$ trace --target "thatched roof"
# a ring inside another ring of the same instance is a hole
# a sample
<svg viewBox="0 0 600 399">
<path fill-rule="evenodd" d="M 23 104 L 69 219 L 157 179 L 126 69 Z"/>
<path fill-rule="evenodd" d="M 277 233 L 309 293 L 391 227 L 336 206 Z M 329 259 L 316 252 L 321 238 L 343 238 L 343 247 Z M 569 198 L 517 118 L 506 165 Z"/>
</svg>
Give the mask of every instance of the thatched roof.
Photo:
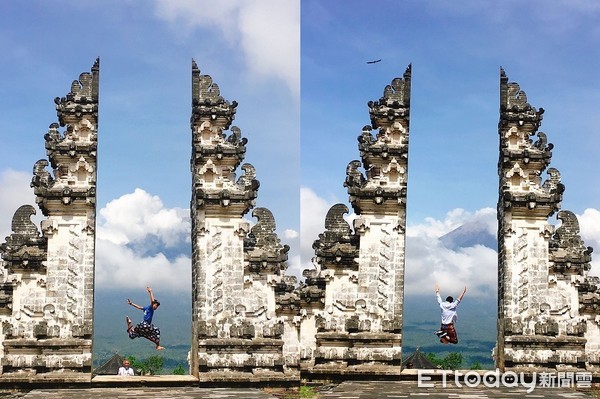
<svg viewBox="0 0 600 399">
<path fill-rule="evenodd" d="M 107 362 L 93 371 L 93 375 L 117 375 L 119 369 L 122 365 L 124 359 L 116 352 Z M 137 370 L 134 369 L 134 371 L 137 375 Z"/>
<path fill-rule="evenodd" d="M 403 368 L 410 369 L 436 369 L 440 367 L 433 363 L 425 356 L 420 351 L 417 347 L 416 351 L 405 359 L 402 361 Z"/>
</svg>

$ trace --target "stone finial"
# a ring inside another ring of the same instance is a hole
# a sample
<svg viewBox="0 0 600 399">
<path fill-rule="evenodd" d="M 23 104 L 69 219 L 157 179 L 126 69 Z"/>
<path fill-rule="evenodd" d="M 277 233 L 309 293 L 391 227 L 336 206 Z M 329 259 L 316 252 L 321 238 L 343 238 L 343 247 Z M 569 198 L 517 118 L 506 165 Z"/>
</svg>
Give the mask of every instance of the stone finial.
<svg viewBox="0 0 600 399">
<path fill-rule="evenodd" d="M 386 86 L 382 97 L 377 101 L 370 101 L 368 104 L 370 110 L 371 124 L 374 129 L 381 128 L 391 125 L 396 118 L 404 118 L 408 119 L 409 115 L 410 103 L 411 77 L 411 65 L 409 64 L 402 78 L 396 78 L 392 80 L 391 84 Z"/>
<path fill-rule="evenodd" d="M 346 178 L 344 183 L 344 187 L 351 188 L 361 188 L 365 184 L 366 180 L 363 174 L 359 169 L 361 166 L 361 162 L 357 160 L 352 160 L 348 165 L 346 169 Z"/>
<path fill-rule="evenodd" d="M 352 233 L 350 225 L 344 220 L 343 215 L 349 211 L 346 205 L 342 204 L 336 204 L 330 208 L 326 216 L 325 225 L 326 231 L 320 234 L 318 239 L 314 241 L 312 248 L 315 249 L 316 259 L 323 269 L 336 267 L 340 267 L 345 269 L 356 270 L 358 266 L 355 260 L 358 256 L 359 252 L 359 237 Z"/>
<path fill-rule="evenodd" d="M 36 162 L 33 168 L 33 177 L 30 186 L 33 188 L 47 189 L 52 186 L 54 180 L 50 173 L 46 169 L 49 163 L 46 159 L 41 159 Z"/>
<path fill-rule="evenodd" d="M 80 213 L 86 212 L 91 207 L 95 207 L 95 201 L 97 134 L 98 102 L 99 68 L 99 59 L 96 59 L 91 71 L 82 73 L 77 81 L 73 82 L 69 93 L 64 97 L 55 99 L 57 114 L 60 123 L 52 123 L 44 137 L 48 161 L 42 160 L 37 161 L 33 170 L 34 175 L 31 184 L 36 196 L 36 201 L 43 214 L 47 216 L 56 212 L 66 212 L 66 206 L 76 203 Z M 53 170 L 53 177 L 45 169 L 49 164 Z M 59 131 L 59 126 L 66 126 L 64 134 Z"/>
<path fill-rule="evenodd" d="M 349 211 L 347 206 L 340 203 L 331 207 L 326 215 L 325 230 L 313 244 L 316 257 L 312 260 L 316 264 L 316 269 L 307 269 L 303 271 L 305 282 L 294 291 L 300 299 L 303 307 L 312 307 L 323 308 L 325 301 L 325 293 L 327 286 L 327 281 L 331 279 L 331 271 L 326 269 L 359 270 L 356 261 L 359 255 L 359 236 L 353 234 L 351 227 L 342 217 Z"/>
<path fill-rule="evenodd" d="M 219 125 L 222 129 L 228 129 L 235 117 L 237 102 L 233 101 L 230 103 L 221 96 L 219 86 L 213 82 L 212 77 L 208 75 L 201 75 L 196 62 L 192 59 L 192 106 L 191 127 L 198 125 L 205 121 L 211 121 L 211 123 Z"/>
<path fill-rule="evenodd" d="M 540 218 L 549 217 L 560 209 L 564 187 L 560 180 L 560 172 L 554 168 L 547 169 L 548 178 L 542 185 L 539 177 L 548 166 L 552 156 L 553 145 L 548 143 L 546 133 L 537 132 L 542 120 L 543 109 L 537 110 L 529 104 L 525 92 L 521 90 L 517 83 L 510 83 L 503 69 L 501 69 L 500 84 L 500 120 L 499 124 L 500 144 L 500 175 L 502 192 L 502 208 L 511 209 L 514 214 L 537 214 Z M 537 135 L 537 140 L 533 141 L 531 137 Z"/>
<path fill-rule="evenodd" d="M 98 57 L 91 69 L 91 73 L 86 72 L 81 74 L 78 80 L 74 80 L 71 85 L 71 91 L 63 98 L 56 97 L 54 101 L 56 105 L 57 114 L 59 119 L 60 125 L 64 126 L 73 122 L 81 119 L 83 115 L 90 115 L 90 119 L 97 120 L 98 114 L 99 71 L 100 61 Z"/>
<path fill-rule="evenodd" d="M 218 86 L 209 75 L 201 75 L 196 62 L 192 60 L 192 105 L 191 126 L 193 139 L 192 156 L 193 177 L 196 207 L 202 207 L 210 213 L 245 214 L 254 207 L 258 189 L 260 185 L 256 177 L 255 167 L 248 163 L 242 165 L 243 174 L 235 181 L 235 171 L 240 163 L 244 160 L 246 150 L 245 146 L 248 140 L 242 136 L 241 129 L 230 125 L 235 115 L 237 104 L 234 100 L 231 104 L 222 97 Z M 231 127 L 231 133 L 228 135 L 223 131 Z"/>
<path fill-rule="evenodd" d="M 47 259 L 47 242 L 46 238 L 42 237 L 39 231 L 35 225 L 31 220 L 31 216 L 36 214 L 35 208 L 30 205 L 22 205 L 15 213 L 12 220 L 12 234 L 6 238 L 6 242 L 0 245 L 0 252 L 9 272 L 12 273 L 16 270 L 30 270 L 37 271 L 45 267 L 43 262 Z"/>
<path fill-rule="evenodd" d="M 500 76 L 500 124 L 512 123 L 516 123 L 522 126 L 526 124 L 530 124 L 535 132 L 540 125 L 543 117 L 544 109 L 540 107 L 539 111 L 528 103 L 527 96 L 525 92 L 521 90 L 519 84 L 513 82 L 509 82 L 505 71 L 501 67 Z"/>
<path fill-rule="evenodd" d="M 557 213 L 557 219 L 561 220 L 562 224 L 557 228 L 549 243 L 550 258 L 553 263 L 553 268 L 558 272 L 566 273 L 570 271 L 578 274 L 582 274 L 590 269 L 591 255 L 593 248 L 585 246 L 583 241 L 580 236 L 580 229 L 577 217 L 572 211 L 562 210 Z"/>
<path fill-rule="evenodd" d="M 371 125 L 364 126 L 361 134 L 358 138 L 358 146 L 362 161 L 352 161 L 347 167 L 344 185 L 348 190 L 349 198 L 355 213 L 360 214 L 367 212 L 384 212 L 395 213 L 398 206 L 403 206 L 406 202 L 406 192 L 409 132 L 409 126 L 411 66 L 409 65 L 402 78 L 396 78 L 384 90 L 384 95 L 377 101 L 368 103 L 371 121 Z M 366 174 L 366 179 L 358 169 L 361 164 Z M 375 138 L 372 133 L 372 129 L 380 129 Z"/>
<path fill-rule="evenodd" d="M 260 186 L 260 182 L 256 178 L 256 171 L 253 165 L 246 163 L 240 168 L 244 171 L 244 174 L 240 176 L 236 182 L 236 185 L 241 189 L 248 193 L 251 192 L 253 193 L 252 197 L 255 198 L 257 194 L 256 192 Z"/>
<path fill-rule="evenodd" d="M 350 225 L 347 223 L 343 217 L 343 215 L 349 212 L 349 211 L 346 205 L 339 203 L 341 204 L 336 204 L 330 208 L 326 216 L 325 225 L 326 232 L 323 234 L 327 234 L 327 232 L 339 234 L 346 236 L 352 233 Z"/>
<path fill-rule="evenodd" d="M 287 264 L 288 254 L 290 247 L 287 245 L 282 245 L 275 231 L 276 227 L 274 218 L 270 210 L 266 208 L 257 208 L 252 211 L 252 216 L 257 218 L 258 222 L 252 227 L 249 236 L 251 237 L 244 242 L 244 249 L 250 273 L 262 273 L 279 275 L 283 271 L 287 269 Z"/>
<path fill-rule="evenodd" d="M 537 134 L 538 140 L 537 140 L 533 143 L 533 147 L 541 151 L 543 151 L 548 152 L 552 150 L 554 146 L 552 143 L 548 143 L 547 139 L 547 135 L 543 132 L 538 132 Z"/>
<path fill-rule="evenodd" d="M 565 186 L 561 182 L 561 176 L 559 171 L 555 168 L 549 168 L 547 171 L 548 179 L 543 182 L 542 187 L 549 195 L 556 194 L 561 197 L 556 199 L 562 201 L 562 195 L 565 190 Z"/>
</svg>

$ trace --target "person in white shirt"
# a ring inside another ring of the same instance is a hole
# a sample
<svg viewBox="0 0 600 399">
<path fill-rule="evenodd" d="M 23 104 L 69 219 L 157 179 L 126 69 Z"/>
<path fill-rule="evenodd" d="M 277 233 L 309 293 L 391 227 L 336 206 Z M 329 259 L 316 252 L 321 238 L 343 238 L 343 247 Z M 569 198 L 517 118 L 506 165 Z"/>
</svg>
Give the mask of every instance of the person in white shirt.
<svg viewBox="0 0 600 399">
<path fill-rule="evenodd" d="M 440 342 L 446 344 L 450 343 L 457 344 L 458 340 L 455 325 L 457 318 L 457 307 L 466 293 L 467 289 L 466 286 L 456 300 L 451 296 L 446 297 L 446 301 L 442 301 L 439 292 L 439 286 L 437 283 L 434 288 L 441 311 L 441 325 L 440 329 L 434 333 L 440 338 Z"/>
<path fill-rule="evenodd" d="M 129 360 L 125 359 L 124 361 L 123 359 L 123 366 L 119 368 L 118 373 L 119 376 L 134 376 L 134 372 L 133 368 L 130 367 L 130 363 Z"/>
</svg>

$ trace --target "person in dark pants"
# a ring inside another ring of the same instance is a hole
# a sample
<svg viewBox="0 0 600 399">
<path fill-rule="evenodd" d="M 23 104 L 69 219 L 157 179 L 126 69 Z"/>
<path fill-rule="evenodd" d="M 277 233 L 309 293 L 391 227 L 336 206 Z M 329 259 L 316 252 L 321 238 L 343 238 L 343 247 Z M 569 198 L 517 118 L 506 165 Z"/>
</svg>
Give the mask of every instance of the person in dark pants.
<svg viewBox="0 0 600 399">
<path fill-rule="evenodd" d="M 151 288 L 147 286 L 147 290 L 150 296 L 150 306 L 143 307 L 134 303 L 128 298 L 126 303 L 144 312 L 143 321 L 134 327 L 130 318 L 126 315 L 127 332 L 130 339 L 134 339 L 138 337 L 143 337 L 153 342 L 156 346 L 156 350 L 162 350 L 165 348 L 160 345 L 160 330 L 152 324 L 152 320 L 154 312 L 160 305 L 159 301 L 155 299 Z"/>
</svg>

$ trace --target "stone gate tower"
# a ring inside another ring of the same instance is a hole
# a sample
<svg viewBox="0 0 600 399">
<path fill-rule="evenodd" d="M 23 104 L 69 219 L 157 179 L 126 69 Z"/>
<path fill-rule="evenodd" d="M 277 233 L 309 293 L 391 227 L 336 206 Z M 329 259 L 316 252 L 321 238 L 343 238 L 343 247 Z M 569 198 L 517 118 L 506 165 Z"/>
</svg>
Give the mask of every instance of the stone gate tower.
<svg viewBox="0 0 600 399">
<path fill-rule="evenodd" d="M 259 183 L 256 179 L 254 167 L 247 163 L 241 166 L 244 174 L 236 180 L 235 170 L 245 157 L 247 138 L 242 138 L 240 129 L 232 125 L 238 103 L 226 101 L 220 94 L 219 88 L 208 75 L 201 75 L 195 61 L 192 66 L 192 111 L 191 124 L 193 141 L 191 165 L 193 188 L 191 207 L 192 229 L 192 349 L 190 359 L 192 374 L 198 376 L 201 383 L 217 384 L 231 382 L 296 381 L 300 378 L 296 368 L 289 368 L 284 359 L 284 342 L 285 316 L 277 317 L 275 288 L 287 266 L 288 246 L 283 246 L 275 233 L 275 220 L 267 208 L 255 208 L 252 215 L 259 220 L 253 228 L 243 217 L 255 204 Z M 231 134 L 224 132 L 231 127 Z"/>
<path fill-rule="evenodd" d="M 544 110 L 537 110 L 528 103 L 526 95 L 516 83 L 510 83 L 502 69 L 500 79 L 500 111 L 499 132 L 500 138 L 498 222 L 498 285 L 498 337 L 496 351 L 496 365 L 503 370 L 582 370 L 599 371 L 600 338 L 597 313 L 600 297 L 597 291 L 598 278 L 588 276 L 592 249 L 585 246 L 579 235 L 578 219 L 572 212 L 560 210 L 564 188 L 559 171 L 554 168 L 547 168 L 547 178 L 542 182 L 541 174 L 550 164 L 553 146 L 547 142 L 546 134 L 539 131 Z M 547 221 L 554 213 L 562 223 L 557 229 Z"/>
<path fill-rule="evenodd" d="M 36 212 L 34 207 L 27 205 L 20 207 L 13 217 L 12 228 L 13 232 L 0 247 L 2 258 L 2 278 L 0 308 L 0 357 L 1 361 L 0 382 L 21 382 L 44 383 L 61 382 L 74 383 L 91 381 L 94 289 L 96 199 L 96 155 L 97 147 L 99 60 L 95 61 L 90 73 L 84 73 L 72 83 L 70 92 L 64 97 L 55 99 L 58 123 L 52 123 L 44 138 L 48 158 L 37 161 L 33 169 L 32 187 L 37 198 L 36 202 L 46 219 L 41 222 L 41 234 L 29 218 Z M 49 164 L 53 172 L 46 171 Z"/>
<path fill-rule="evenodd" d="M 314 309 L 316 334 L 314 344 L 313 365 L 307 371 L 316 374 L 345 375 L 396 375 L 401 371 L 402 315 L 404 294 L 405 240 L 411 73 L 410 65 L 402 78 L 396 78 L 385 89 L 380 101 L 368 102 L 371 124 L 365 127 L 358 138 L 361 161 L 355 160 L 348 165 L 345 186 L 348 190 L 351 204 L 357 217 L 354 221 L 354 232 L 342 217 L 349 209 L 343 204 L 334 205 L 329 211 L 325 223 L 326 231 L 314 242 L 316 270 L 305 270 L 308 285 L 321 286 L 325 291 L 321 309 Z M 371 132 L 375 129 L 379 130 L 374 138 Z M 366 172 L 366 176 L 358 169 L 362 167 Z"/>
</svg>

